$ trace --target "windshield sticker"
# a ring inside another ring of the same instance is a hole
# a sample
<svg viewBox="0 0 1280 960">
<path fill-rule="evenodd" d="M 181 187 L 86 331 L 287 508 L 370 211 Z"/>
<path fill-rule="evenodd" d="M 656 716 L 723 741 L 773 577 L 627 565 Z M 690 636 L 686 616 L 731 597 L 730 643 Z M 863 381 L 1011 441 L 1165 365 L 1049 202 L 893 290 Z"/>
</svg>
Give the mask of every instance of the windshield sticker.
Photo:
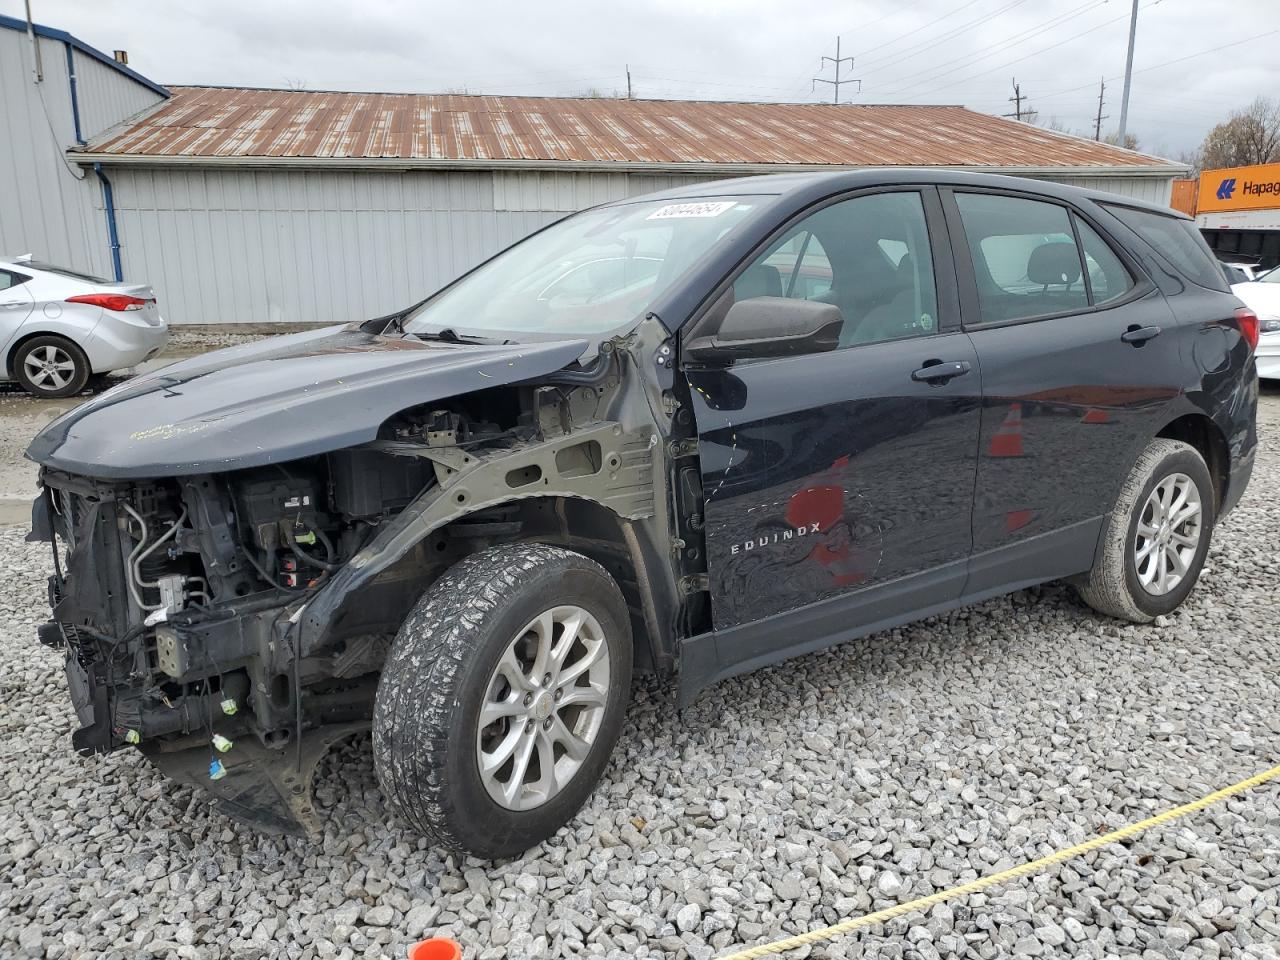
<svg viewBox="0 0 1280 960">
<path fill-rule="evenodd" d="M 681 203 L 665 205 L 648 216 L 646 220 L 655 220 L 685 218 L 705 218 L 716 217 L 736 206 L 737 201 L 729 201 L 710 201 Z"/>
</svg>

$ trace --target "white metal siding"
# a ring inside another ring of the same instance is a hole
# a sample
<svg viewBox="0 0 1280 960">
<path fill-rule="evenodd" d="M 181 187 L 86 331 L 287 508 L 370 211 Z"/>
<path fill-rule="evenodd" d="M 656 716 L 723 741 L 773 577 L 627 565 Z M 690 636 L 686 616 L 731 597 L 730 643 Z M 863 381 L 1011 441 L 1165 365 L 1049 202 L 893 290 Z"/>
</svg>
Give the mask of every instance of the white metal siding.
<svg viewBox="0 0 1280 960">
<path fill-rule="evenodd" d="M 1173 177 L 1063 177 L 1042 177 L 1038 179 L 1094 190 L 1104 191 L 1131 198 L 1168 206 L 1171 202 Z"/>
<path fill-rule="evenodd" d="M 166 318 L 177 323 L 340 322 L 377 316 L 422 298 L 485 258 L 563 214 L 549 211 L 494 211 L 492 174 L 461 172 L 241 171 L 166 169 L 147 170 L 111 168 L 126 276 L 148 280 L 157 290 Z"/>
<path fill-rule="evenodd" d="M 42 56 L 44 81 L 38 84 L 33 81 L 33 59 L 30 41 L 26 34 L 0 28 L 0 255 L 31 253 L 38 257 L 103 276 L 110 272 L 104 223 L 92 200 L 99 189 L 94 175 L 68 166 L 62 152 L 75 143 L 64 43 L 38 37 Z"/>
<path fill-rule="evenodd" d="M 695 176 L 540 172 L 532 173 L 425 171 L 402 172 L 110 167 L 126 276 L 146 280 L 156 288 L 166 317 L 174 323 L 344 322 L 378 316 L 420 299 L 491 255 L 542 226 L 582 207 L 708 179 Z M 1067 181 L 1151 200 L 1170 188 L 1164 180 L 1063 178 Z"/>
<path fill-rule="evenodd" d="M 77 99 L 79 106 L 81 136 L 86 140 L 165 100 L 159 94 L 117 70 L 76 49 L 73 53 L 77 80 Z"/>
</svg>

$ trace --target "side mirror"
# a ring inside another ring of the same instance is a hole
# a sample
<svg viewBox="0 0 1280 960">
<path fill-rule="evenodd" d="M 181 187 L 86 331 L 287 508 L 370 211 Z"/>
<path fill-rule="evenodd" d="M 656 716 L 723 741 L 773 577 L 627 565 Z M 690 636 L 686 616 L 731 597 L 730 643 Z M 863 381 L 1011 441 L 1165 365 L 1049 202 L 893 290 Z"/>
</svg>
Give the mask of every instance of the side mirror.
<svg viewBox="0 0 1280 960">
<path fill-rule="evenodd" d="M 738 359 L 779 357 L 831 351 L 838 348 L 843 319 L 838 307 L 826 303 L 778 297 L 755 297 L 732 304 L 716 333 L 691 339 L 684 345 L 683 352 L 686 358 L 698 363 L 712 365 L 727 365 Z"/>
</svg>

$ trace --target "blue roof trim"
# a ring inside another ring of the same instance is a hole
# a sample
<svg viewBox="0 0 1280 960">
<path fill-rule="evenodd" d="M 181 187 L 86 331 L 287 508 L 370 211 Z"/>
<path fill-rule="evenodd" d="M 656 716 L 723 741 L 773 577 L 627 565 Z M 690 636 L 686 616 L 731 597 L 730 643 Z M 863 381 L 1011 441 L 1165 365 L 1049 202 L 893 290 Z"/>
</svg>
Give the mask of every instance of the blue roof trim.
<svg viewBox="0 0 1280 960">
<path fill-rule="evenodd" d="M 39 24 L 33 24 L 34 33 L 38 36 L 62 42 L 112 68 L 166 98 L 171 96 L 169 90 L 145 77 L 113 58 L 64 31 L 55 29 Z M 28 25 L 26 20 L 0 14 L 0 27 L 26 33 Z"/>
</svg>

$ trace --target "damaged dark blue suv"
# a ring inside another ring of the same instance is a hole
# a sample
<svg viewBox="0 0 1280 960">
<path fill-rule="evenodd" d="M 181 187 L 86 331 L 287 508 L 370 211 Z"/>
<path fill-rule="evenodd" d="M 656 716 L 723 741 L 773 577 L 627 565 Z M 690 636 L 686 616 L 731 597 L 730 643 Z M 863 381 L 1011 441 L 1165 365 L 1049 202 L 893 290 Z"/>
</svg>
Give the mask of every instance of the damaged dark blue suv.
<svg viewBox="0 0 1280 960">
<path fill-rule="evenodd" d="M 622 723 L 633 672 L 649 671 L 676 684 L 683 703 L 720 678 L 1028 585 L 1068 577 L 1093 609 L 1140 623 L 1177 608 L 1196 584 L 1216 521 L 1240 499 L 1255 453 L 1257 318 L 1235 299 L 1191 221 L 1168 210 L 1100 193 L 1010 178 L 930 171 L 868 171 L 728 180 L 596 207 L 544 228 L 403 313 L 191 358 L 117 387 L 51 423 L 27 451 L 43 467 L 32 536 L 50 542 L 56 559 L 42 641 L 64 647 L 82 753 L 136 746 L 166 773 L 205 785 L 225 810 L 271 830 L 315 828 L 309 781 L 320 757 L 335 740 L 372 726 L 376 770 L 394 811 L 437 842 L 488 856 L 512 855 L 548 836 L 574 815 L 604 771 Z"/>
</svg>

